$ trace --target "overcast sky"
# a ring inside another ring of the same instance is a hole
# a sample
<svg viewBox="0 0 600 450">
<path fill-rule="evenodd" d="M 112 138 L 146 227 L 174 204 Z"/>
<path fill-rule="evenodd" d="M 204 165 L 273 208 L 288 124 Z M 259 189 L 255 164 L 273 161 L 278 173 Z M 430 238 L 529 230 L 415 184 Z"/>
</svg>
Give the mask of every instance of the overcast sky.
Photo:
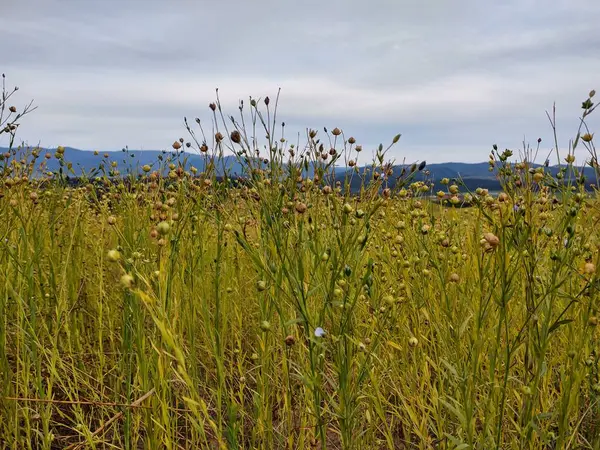
<svg viewBox="0 0 600 450">
<path fill-rule="evenodd" d="M 402 137 L 393 155 L 397 160 L 460 161 L 485 161 L 492 144 L 517 149 L 525 138 L 532 143 L 542 136 L 544 149 L 551 149 L 551 132 L 545 112 L 557 103 L 561 146 L 576 132 L 581 103 L 592 88 L 600 89 L 600 0 L 522 0 L 304 1 L 228 0 L 214 1 L 118 0 L 22 0 L 1 2 L 2 53 L 0 71 L 6 73 L 8 85 L 19 85 L 17 107 L 32 99 L 40 108 L 24 121 L 19 137 L 31 143 L 46 146 L 66 145 L 84 149 L 117 150 L 127 145 L 132 149 L 164 149 L 184 133 L 183 116 L 210 121 L 208 106 L 218 86 L 222 101 L 235 114 L 238 98 L 274 96 L 281 87 L 279 114 L 290 134 L 310 128 L 339 127 L 369 150 L 402 132 Z M 600 125 L 600 120 L 591 116 L 591 126 Z"/>
</svg>

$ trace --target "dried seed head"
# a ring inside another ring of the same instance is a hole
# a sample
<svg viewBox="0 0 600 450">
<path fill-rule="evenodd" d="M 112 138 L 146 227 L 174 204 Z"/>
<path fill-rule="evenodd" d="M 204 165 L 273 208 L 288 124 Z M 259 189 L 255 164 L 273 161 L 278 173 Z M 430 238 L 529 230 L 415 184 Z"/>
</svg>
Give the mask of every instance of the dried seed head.
<svg viewBox="0 0 600 450">
<path fill-rule="evenodd" d="M 337 127 L 332 130 L 332 134 L 335 136 L 339 136 L 341 134 L 341 130 Z"/>
<path fill-rule="evenodd" d="M 454 283 L 458 283 L 460 280 L 460 278 L 458 274 L 456 273 L 452 273 L 450 276 L 450 281 Z"/>
<path fill-rule="evenodd" d="M 301 214 L 305 213 L 307 209 L 307 205 L 304 203 L 300 202 L 295 205 L 295 210 L 300 214 Z"/>
<path fill-rule="evenodd" d="M 415 347 L 418 345 L 418 339 L 414 336 L 410 338 L 408 342 L 409 346 L 414 348 Z"/>
<path fill-rule="evenodd" d="M 292 335 L 288 335 L 285 339 L 285 344 L 289 347 L 290 347 L 294 345 L 296 341 L 295 337 Z"/>
<path fill-rule="evenodd" d="M 214 103 L 210 103 L 209 106 L 210 109 L 214 112 L 216 109 L 216 104 Z"/>
<path fill-rule="evenodd" d="M 217 142 L 221 142 L 223 139 L 223 135 L 219 132 L 218 131 L 215 135 L 215 139 Z"/>
<path fill-rule="evenodd" d="M 581 136 L 581 138 L 584 142 L 588 143 L 592 141 L 594 135 L 589 133 L 585 133 L 585 134 Z"/>
<path fill-rule="evenodd" d="M 181 148 L 181 143 L 179 141 L 175 141 L 172 145 L 173 149 L 178 150 Z"/>
<path fill-rule="evenodd" d="M 487 244 L 492 248 L 494 248 L 498 246 L 499 242 L 499 238 L 491 232 L 486 232 L 488 233 L 484 233 L 483 237 Z"/>
<path fill-rule="evenodd" d="M 350 144 L 354 144 L 356 141 L 354 137 L 350 137 L 348 140 L 349 145 Z"/>
<path fill-rule="evenodd" d="M 239 132 L 240 131 L 235 130 L 233 132 L 232 130 L 230 137 L 233 142 L 239 144 L 241 141 L 241 136 Z"/>
<path fill-rule="evenodd" d="M 9 110 L 11 113 L 15 113 L 17 112 L 17 108 L 15 106 L 11 106 L 10 105 Z"/>
</svg>

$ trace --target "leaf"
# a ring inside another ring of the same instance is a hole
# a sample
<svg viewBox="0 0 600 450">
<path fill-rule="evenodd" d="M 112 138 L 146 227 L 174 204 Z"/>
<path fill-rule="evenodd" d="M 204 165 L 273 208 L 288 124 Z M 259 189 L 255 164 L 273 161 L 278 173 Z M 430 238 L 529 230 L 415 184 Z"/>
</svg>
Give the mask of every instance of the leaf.
<svg viewBox="0 0 600 450">
<path fill-rule="evenodd" d="M 463 337 L 462 336 L 466 330 L 469 322 L 472 317 L 471 313 L 464 321 L 461 325 L 459 331 L 459 336 Z"/>
<path fill-rule="evenodd" d="M 565 319 L 561 320 L 555 321 L 549 329 L 548 333 L 550 334 L 551 333 L 560 327 L 560 326 L 565 325 L 571 322 L 573 322 L 573 319 Z"/>
<path fill-rule="evenodd" d="M 391 347 L 397 350 L 401 351 L 402 349 L 402 347 L 398 344 L 390 340 L 389 340 L 385 343 Z"/>
<path fill-rule="evenodd" d="M 306 321 L 302 318 L 294 318 L 296 319 L 292 319 L 286 322 L 285 325 L 288 326 L 294 325 L 299 323 L 303 323 Z"/>
<path fill-rule="evenodd" d="M 466 416 L 456 407 L 452 405 L 448 402 L 444 400 L 440 399 L 439 401 L 451 412 L 454 414 L 454 415 L 458 420 L 460 424 L 463 429 L 467 429 L 468 426 Z"/>
<path fill-rule="evenodd" d="M 455 378 L 458 378 L 458 373 L 455 367 L 450 364 L 449 362 L 442 358 L 440 358 L 440 360 L 444 366 L 448 369 Z"/>
</svg>

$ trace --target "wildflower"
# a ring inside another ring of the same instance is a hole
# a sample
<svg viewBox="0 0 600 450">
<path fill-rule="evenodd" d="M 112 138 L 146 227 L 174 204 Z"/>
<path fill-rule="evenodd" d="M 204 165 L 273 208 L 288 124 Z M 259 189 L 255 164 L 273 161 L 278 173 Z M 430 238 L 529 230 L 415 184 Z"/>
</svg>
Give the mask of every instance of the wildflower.
<svg viewBox="0 0 600 450">
<path fill-rule="evenodd" d="M 326 334 L 325 330 L 323 328 L 319 327 L 317 327 L 314 332 L 315 337 L 316 337 L 320 338 L 325 336 Z"/>
<path fill-rule="evenodd" d="M 418 339 L 414 336 L 410 338 L 408 342 L 409 346 L 414 348 L 415 347 L 418 345 Z"/>
<path fill-rule="evenodd" d="M 271 326 L 270 322 L 265 320 L 263 321 L 262 321 L 260 326 L 262 331 L 266 332 L 270 330 Z"/>
</svg>

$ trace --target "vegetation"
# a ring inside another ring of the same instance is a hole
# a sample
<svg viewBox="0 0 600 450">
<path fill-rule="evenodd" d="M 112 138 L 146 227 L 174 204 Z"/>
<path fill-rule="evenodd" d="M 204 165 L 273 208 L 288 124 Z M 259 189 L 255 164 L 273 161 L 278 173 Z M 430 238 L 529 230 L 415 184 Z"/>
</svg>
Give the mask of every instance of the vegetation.
<svg viewBox="0 0 600 450">
<path fill-rule="evenodd" d="M 0 166 L 0 439 L 3 449 L 141 448 L 382 449 L 600 448 L 600 392 L 598 310 L 600 303 L 598 272 L 600 203 L 594 190 L 590 196 L 572 150 L 585 146 L 590 156 L 588 163 L 598 173 L 594 139 L 584 122 L 594 109 L 592 91 L 584 103 L 581 125 L 555 177 L 544 165 L 533 166 L 539 148 L 524 148 L 519 157 L 494 147 L 489 161 L 504 190 L 494 198 L 484 188 L 468 193 L 458 180 L 442 180 L 440 187 L 414 178 L 428 169 L 423 162 L 394 173 L 385 152 L 401 138 L 377 149 L 369 171 L 358 170 L 362 147 L 340 130 L 308 131 L 303 146 L 285 138 L 285 126 L 277 121 L 277 102 L 250 99 L 249 106 L 241 103 L 237 119 L 225 115 L 218 100 L 211 104 L 211 130 L 185 122 L 190 137 L 173 142 L 175 152 L 140 168 L 143 175 L 100 154 L 96 170 L 82 174 L 83 185 L 71 187 L 64 177 L 75 169 L 65 159 L 62 147 L 45 156 L 36 148 L 12 148 L 20 115 L 4 91 L 0 122 L 11 140 Z M 245 170 L 243 181 L 216 175 L 225 154 L 232 153 Z M 196 150 L 206 160 L 202 172 L 188 165 L 181 148 Z M 352 168 L 341 182 L 333 180 L 332 168 L 340 164 Z M 361 191 L 355 196 L 348 187 L 359 178 Z M 47 171 L 47 160 L 59 160 L 58 170 Z M 444 202 L 431 202 L 429 196 L 437 191 Z M 460 210 L 463 198 L 475 207 Z"/>
</svg>

